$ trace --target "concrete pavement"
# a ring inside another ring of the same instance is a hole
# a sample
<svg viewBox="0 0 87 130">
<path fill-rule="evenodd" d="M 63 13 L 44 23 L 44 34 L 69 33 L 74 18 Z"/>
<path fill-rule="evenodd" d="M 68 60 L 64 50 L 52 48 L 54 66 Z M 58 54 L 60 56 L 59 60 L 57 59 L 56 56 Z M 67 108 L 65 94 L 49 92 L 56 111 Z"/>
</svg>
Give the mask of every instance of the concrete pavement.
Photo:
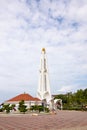
<svg viewBox="0 0 87 130">
<path fill-rule="evenodd" d="M 38 115 L 24 114 L 0 114 L 0 130 L 87 130 L 87 112 L 75 111 L 65 111 L 61 110 L 63 111 L 58 111 L 56 115 L 52 115 L 48 114 L 49 115 L 42 114 Z"/>
</svg>

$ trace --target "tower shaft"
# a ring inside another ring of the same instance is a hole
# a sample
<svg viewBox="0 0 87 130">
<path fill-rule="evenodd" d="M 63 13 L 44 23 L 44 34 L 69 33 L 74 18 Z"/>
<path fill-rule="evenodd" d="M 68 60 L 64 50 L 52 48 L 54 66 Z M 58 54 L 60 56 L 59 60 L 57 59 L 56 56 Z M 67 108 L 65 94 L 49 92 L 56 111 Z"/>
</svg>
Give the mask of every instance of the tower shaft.
<svg viewBox="0 0 87 130">
<path fill-rule="evenodd" d="M 40 100 L 46 99 L 48 101 L 51 99 L 50 86 L 48 72 L 47 61 L 45 48 L 43 48 L 41 54 L 40 65 L 39 76 L 39 80 L 38 93 L 37 94 L 38 98 L 42 99 Z"/>
</svg>

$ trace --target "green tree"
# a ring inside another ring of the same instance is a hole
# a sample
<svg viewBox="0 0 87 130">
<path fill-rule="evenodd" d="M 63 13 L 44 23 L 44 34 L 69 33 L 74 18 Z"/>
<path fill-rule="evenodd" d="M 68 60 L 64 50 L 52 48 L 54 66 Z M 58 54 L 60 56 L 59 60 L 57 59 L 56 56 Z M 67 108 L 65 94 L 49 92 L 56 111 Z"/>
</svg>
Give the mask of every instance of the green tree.
<svg viewBox="0 0 87 130">
<path fill-rule="evenodd" d="M 19 102 L 18 110 L 23 113 L 25 113 L 27 110 L 27 106 L 25 104 L 24 100 L 23 100 Z"/>
<path fill-rule="evenodd" d="M 11 104 L 3 104 L 3 108 L 1 108 L 5 111 L 7 112 L 5 113 L 10 113 L 11 108 L 10 105 Z"/>
<path fill-rule="evenodd" d="M 87 87 L 83 92 L 84 101 L 87 105 Z"/>
<path fill-rule="evenodd" d="M 12 104 L 13 105 L 7 104 L 3 104 L 2 110 L 5 111 L 7 112 L 5 113 L 10 113 L 10 110 L 14 110 L 12 109 L 16 106 Z"/>
<path fill-rule="evenodd" d="M 84 101 L 84 95 L 83 94 L 84 90 L 80 89 L 79 91 L 78 89 L 75 95 L 77 104 L 80 105 L 82 105 Z"/>
</svg>

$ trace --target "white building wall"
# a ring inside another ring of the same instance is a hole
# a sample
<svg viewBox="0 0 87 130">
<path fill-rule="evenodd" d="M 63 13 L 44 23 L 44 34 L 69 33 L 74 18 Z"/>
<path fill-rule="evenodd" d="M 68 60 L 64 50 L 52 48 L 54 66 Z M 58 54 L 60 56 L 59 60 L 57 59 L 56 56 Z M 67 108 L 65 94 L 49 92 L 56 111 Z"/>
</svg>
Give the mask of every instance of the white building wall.
<svg viewBox="0 0 87 130">
<path fill-rule="evenodd" d="M 30 108 L 32 106 L 38 104 L 36 105 L 41 105 L 43 103 L 40 101 L 25 101 L 25 106 L 26 104 L 27 108 Z M 12 101 L 14 102 L 10 101 L 8 103 L 8 101 L 3 104 L 12 104 L 10 105 L 15 104 L 16 111 L 17 109 L 18 111 L 19 102 L 21 101 Z"/>
</svg>

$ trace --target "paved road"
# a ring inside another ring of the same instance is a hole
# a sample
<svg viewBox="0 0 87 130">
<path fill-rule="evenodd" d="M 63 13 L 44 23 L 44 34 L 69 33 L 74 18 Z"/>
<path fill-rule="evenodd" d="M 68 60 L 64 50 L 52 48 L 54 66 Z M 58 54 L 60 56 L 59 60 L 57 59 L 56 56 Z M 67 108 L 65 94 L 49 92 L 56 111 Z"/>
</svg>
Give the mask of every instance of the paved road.
<svg viewBox="0 0 87 130">
<path fill-rule="evenodd" d="M 87 112 L 83 112 L 71 111 L 58 111 L 56 115 L 37 115 L 39 116 L 27 114 L 23 115 L 19 115 L 15 114 L 15 115 L 10 114 L 8 115 L 4 114 L 0 114 L 0 130 L 87 130 Z"/>
</svg>

